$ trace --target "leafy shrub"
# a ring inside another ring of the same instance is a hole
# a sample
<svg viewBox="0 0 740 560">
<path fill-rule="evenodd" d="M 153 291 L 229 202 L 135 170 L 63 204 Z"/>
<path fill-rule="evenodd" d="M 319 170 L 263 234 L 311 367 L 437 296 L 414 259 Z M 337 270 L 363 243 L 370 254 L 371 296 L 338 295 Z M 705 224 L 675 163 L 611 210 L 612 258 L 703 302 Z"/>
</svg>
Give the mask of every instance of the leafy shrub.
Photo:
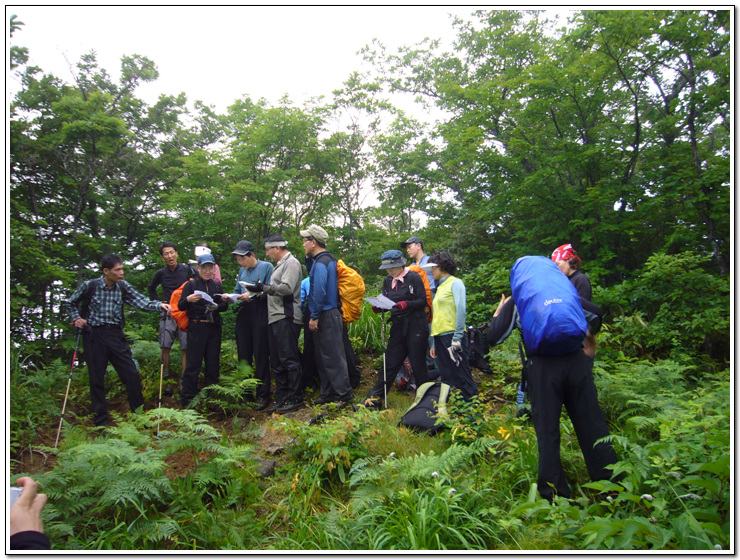
<svg viewBox="0 0 740 560">
<path fill-rule="evenodd" d="M 11 454 L 15 454 L 36 440 L 40 429 L 48 429 L 59 418 L 66 388 L 66 382 L 69 376 L 70 366 L 62 363 L 60 359 L 56 359 L 49 364 L 45 371 L 39 370 L 32 366 L 23 355 L 21 349 L 11 347 L 10 366 L 10 406 L 9 410 L 10 422 L 10 438 L 9 445 Z M 76 383 L 81 374 L 77 373 L 74 379 Z"/>
<path fill-rule="evenodd" d="M 592 503 L 586 495 L 572 500 L 556 498 L 553 506 L 533 499 L 512 509 L 510 514 L 519 516 L 528 523 L 559 521 L 550 530 L 588 549 L 626 550 L 631 549 L 727 549 L 730 544 L 730 418 L 726 379 L 712 381 L 694 393 L 679 395 L 672 407 L 653 416 L 658 428 L 653 433 L 656 439 L 644 444 L 633 443 L 623 436 L 609 437 L 625 457 L 615 465 L 615 471 L 625 476 L 620 483 L 601 481 L 585 483 L 582 487 L 600 492 Z"/>
<path fill-rule="evenodd" d="M 510 294 L 509 272 L 513 262 L 507 260 L 493 259 L 478 266 L 470 273 L 462 277 L 466 290 L 467 321 L 468 325 L 480 326 L 489 322 L 500 300 L 502 293 Z"/>
<path fill-rule="evenodd" d="M 357 411 L 350 415 L 339 417 L 317 425 L 311 425 L 301 422 L 289 422 L 285 429 L 295 437 L 290 450 L 296 460 L 309 466 L 309 470 L 318 479 L 337 476 L 341 482 L 345 482 L 352 463 L 357 459 L 367 455 L 366 441 L 379 433 L 379 415 L 360 406 Z"/>
<path fill-rule="evenodd" d="M 238 368 L 234 371 L 220 374 L 219 383 L 211 385 L 200 391 L 190 404 L 190 408 L 206 408 L 217 411 L 226 416 L 234 415 L 245 407 L 245 402 L 253 399 L 254 392 L 260 383 L 254 376 L 254 369 L 245 362 L 239 364 Z"/>
<path fill-rule="evenodd" d="M 694 368 L 669 360 L 661 360 L 654 362 L 643 360 L 627 359 L 607 361 L 597 359 L 594 364 L 594 373 L 600 401 L 604 403 L 602 408 L 608 420 L 622 424 L 630 418 L 637 416 L 652 416 L 657 413 L 671 411 L 681 406 L 679 396 L 687 391 L 686 372 Z"/>
<path fill-rule="evenodd" d="M 689 251 L 675 255 L 657 254 L 650 257 L 639 275 L 610 288 L 598 291 L 594 300 L 607 307 L 613 316 L 610 344 L 629 356 L 658 358 L 694 356 L 698 354 L 726 363 L 729 359 L 730 311 L 730 289 L 729 278 L 708 273 L 702 267 L 710 258 Z"/>
<path fill-rule="evenodd" d="M 383 322 L 381 314 L 374 313 L 369 303 L 364 302 L 362 308 L 361 315 L 358 320 L 352 323 L 348 327 L 348 332 L 353 349 L 357 352 L 365 353 L 370 352 L 383 352 L 382 326 Z M 386 313 L 386 338 L 389 331 L 390 325 L 388 321 L 390 314 Z M 367 293 L 374 294 L 377 292 L 371 292 L 369 287 Z"/>
</svg>

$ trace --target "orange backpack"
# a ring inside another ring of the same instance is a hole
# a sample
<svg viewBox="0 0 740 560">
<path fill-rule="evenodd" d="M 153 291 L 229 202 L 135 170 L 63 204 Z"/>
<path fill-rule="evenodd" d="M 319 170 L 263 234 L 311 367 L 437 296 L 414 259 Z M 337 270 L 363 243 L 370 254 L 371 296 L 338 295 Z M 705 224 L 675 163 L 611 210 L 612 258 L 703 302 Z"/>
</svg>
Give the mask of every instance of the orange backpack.
<svg viewBox="0 0 740 560">
<path fill-rule="evenodd" d="M 413 264 L 415 265 L 408 265 L 407 267 L 408 269 L 418 273 L 422 280 L 425 287 L 426 293 L 427 304 L 426 308 L 427 320 L 430 324 L 432 321 L 432 294 L 427 274 L 419 265 Z"/>
<path fill-rule="evenodd" d="M 337 262 L 337 280 L 343 323 L 348 324 L 357 320 L 361 314 L 365 289 L 365 284 L 363 279 L 359 273 L 339 259 Z"/>
<path fill-rule="evenodd" d="M 190 280 L 189 279 L 173 292 L 170 300 L 171 312 L 172 316 L 175 320 L 180 330 L 187 331 L 189 323 L 189 320 L 185 311 L 180 311 L 178 306 L 183 288 Z"/>
</svg>

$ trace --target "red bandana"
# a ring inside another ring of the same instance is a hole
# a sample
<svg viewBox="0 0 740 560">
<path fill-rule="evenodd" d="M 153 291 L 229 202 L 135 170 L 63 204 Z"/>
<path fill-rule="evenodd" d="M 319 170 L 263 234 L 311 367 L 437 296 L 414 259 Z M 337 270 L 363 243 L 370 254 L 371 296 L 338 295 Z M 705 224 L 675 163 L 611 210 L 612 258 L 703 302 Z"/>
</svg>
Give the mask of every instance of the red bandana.
<svg viewBox="0 0 740 560">
<path fill-rule="evenodd" d="M 551 256 L 552 261 L 556 262 L 562 260 L 568 260 L 575 255 L 574 251 L 571 244 L 564 244 L 554 250 Z"/>
</svg>

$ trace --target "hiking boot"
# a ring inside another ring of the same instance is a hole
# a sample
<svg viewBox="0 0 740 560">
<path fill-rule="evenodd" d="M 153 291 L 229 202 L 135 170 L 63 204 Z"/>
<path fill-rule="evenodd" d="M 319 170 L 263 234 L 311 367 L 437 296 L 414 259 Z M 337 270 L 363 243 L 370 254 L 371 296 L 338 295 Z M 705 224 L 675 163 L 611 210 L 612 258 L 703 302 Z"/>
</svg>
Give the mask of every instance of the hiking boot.
<svg viewBox="0 0 740 560">
<path fill-rule="evenodd" d="M 269 398 L 265 399 L 258 399 L 252 408 L 252 410 L 256 411 L 260 411 L 265 410 L 268 406 L 270 402 Z"/>
<path fill-rule="evenodd" d="M 348 400 L 340 400 L 336 401 L 336 410 L 340 410 L 350 405 L 351 403 L 351 399 L 346 399 Z"/>
<path fill-rule="evenodd" d="M 330 403 L 335 402 L 335 400 L 329 397 L 327 397 L 321 396 L 313 401 L 312 404 L 316 406 L 322 405 Z"/>
<path fill-rule="evenodd" d="M 304 407 L 305 403 L 302 401 L 298 401 L 290 403 L 286 403 L 282 406 L 276 409 L 277 414 L 282 414 L 293 411 L 298 410 Z"/>
<path fill-rule="evenodd" d="M 271 414 L 277 411 L 277 409 L 282 407 L 286 403 L 282 402 L 275 401 L 270 407 L 265 410 L 266 412 Z"/>
</svg>

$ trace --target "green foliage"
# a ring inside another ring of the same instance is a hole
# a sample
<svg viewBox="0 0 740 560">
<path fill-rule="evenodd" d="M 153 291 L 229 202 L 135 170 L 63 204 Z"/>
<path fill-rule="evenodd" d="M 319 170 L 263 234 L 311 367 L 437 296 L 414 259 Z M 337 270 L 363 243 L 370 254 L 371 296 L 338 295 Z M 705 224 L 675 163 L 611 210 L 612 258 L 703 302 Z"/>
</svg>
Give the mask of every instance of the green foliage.
<svg viewBox="0 0 740 560">
<path fill-rule="evenodd" d="M 360 549 L 375 550 L 487 550 L 501 545 L 504 531 L 496 522 L 501 510 L 490 506 L 491 497 L 488 492 L 481 492 L 466 485 L 454 485 L 450 479 L 440 478 L 418 486 L 402 488 L 394 494 L 393 499 L 373 501 L 359 511 L 353 523 L 346 527 L 353 546 Z"/>
<path fill-rule="evenodd" d="M 379 433 L 379 424 L 378 415 L 362 407 L 352 415 L 339 417 L 318 425 L 313 426 L 303 423 L 290 423 L 286 428 L 295 438 L 291 450 L 297 461 L 307 464 L 307 472 L 317 480 L 330 478 L 336 476 L 341 482 L 345 482 L 352 463 L 357 459 L 367 455 L 366 443 Z"/>
<path fill-rule="evenodd" d="M 533 501 L 514 507 L 510 513 L 519 516 L 529 524 L 558 522 L 552 529 L 579 546 L 594 550 L 662 549 L 695 550 L 727 549 L 730 545 L 730 510 L 729 405 L 726 379 L 716 379 L 694 392 L 674 395 L 672 407 L 656 412 L 651 421 L 657 427 L 646 444 L 633 443 L 623 436 L 611 436 L 612 442 L 624 450 L 624 458 L 616 464 L 615 471 L 625 476 L 619 484 L 606 481 L 585 483 L 582 487 L 600 492 L 592 503 L 586 496 L 569 501 L 558 497 L 552 506 Z M 640 424 L 633 421 L 633 428 L 640 429 Z"/>
<path fill-rule="evenodd" d="M 363 302 L 361 313 L 359 318 L 348 326 L 348 333 L 354 350 L 361 353 L 372 352 L 377 353 L 383 351 L 383 337 L 382 333 L 383 321 L 381 314 L 374 313 L 369 303 Z M 371 287 L 367 287 L 366 294 L 375 295 L 376 293 Z M 386 316 L 386 338 L 390 327 L 388 323 L 389 313 Z"/>
<path fill-rule="evenodd" d="M 23 356 L 22 348 L 10 347 L 9 385 L 11 394 L 9 411 L 10 423 L 10 433 L 9 448 L 12 454 L 16 454 L 35 441 L 41 428 L 48 428 L 60 414 L 67 380 L 69 376 L 69 368 L 58 359 L 54 361 L 44 370 L 39 370 L 31 364 L 28 356 Z M 79 383 L 80 374 L 77 374 L 75 383 Z"/>
<path fill-rule="evenodd" d="M 10 16 L 10 69 L 22 86 L 9 111 L 10 337 L 10 450 L 13 462 L 21 465 L 21 451 L 37 445 L 58 423 L 74 340 L 66 333 L 64 300 L 81 281 L 97 275 L 100 255 L 119 251 L 127 263 L 127 278 L 141 290 L 161 262 L 156 250 L 164 239 L 189 247 L 207 239 L 221 265 L 226 290 L 237 268 L 228 255 L 236 240 L 249 239 L 258 247 L 266 233 L 281 232 L 292 247 L 300 247 L 299 230 L 314 221 L 328 227 L 332 253 L 361 270 L 372 296 L 379 290 L 378 256 L 412 233 L 423 237 L 428 254 L 442 248 L 454 254 L 468 293 L 468 325 L 486 324 L 508 285 L 508 267 L 523 254 L 547 254 L 560 243 L 573 242 L 597 286 L 594 300 L 608 309 L 595 365 L 596 380 L 625 478 L 620 483 L 590 482 L 569 420 L 561 422 L 562 458 L 575 498 L 550 504 L 536 498 L 537 444 L 533 428 L 507 407 L 500 410 L 452 398 L 442 434 L 432 438 L 396 426 L 409 398 L 392 392 L 388 412 L 340 411 L 340 417 L 312 426 L 282 418 L 293 438 L 272 482 L 256 481 L 249 430 L 230 436 L 213 428 L 194 410 L 161 409 L 120 419 L 106 436 L 79 424 L 66 428 L 57 462 L 36 476 L 51 500 L 42 514 L 54 548 L 95 550 L 276 549 L 280 550 L 501 549 L 676 550 L 730 548 L 730 382 L 725 369 L 730 360 L 730 10 L 575 10 L 568 27 L 558 27 L 534 11 L 476 11 L 472 21 L 455 21 L 455 47 L 441 54 L 435 40 L 389 53 L 377 42 L 363 50 L 381 79 L 353 73 L 326 103 L 318 98 L 296 108 L 287 97 L 275 104 L 242 96 L 222 116 L 198 101 L 190 111 L 185 95 L 164 95 L 151 107 L 136 97 L 137 86 L 158 78 L 155 62 L 137 55 L 123 57 L 118 83 L 88 53 L 79 60 L 72 85 L 28 65 L 29 52 L 15 44 L 23 23 Z M 238 365 L 232 338 L 234 313 L 225 314 L 221 380 L 199 406 L 233 417 L 256 384 L 248 369 Z M 148 394 L 158 381 L 157 315 L 134 312 L 126 328 Z M 489 353 L 495 373 L 486 383 L 511 399 L 520 368 L 515 336 Z M 445 111 L 442 121 L 425 126 L 404 116 L 384 99 L 384 89 L 411 93 Z M 364 306 L 361 318 L 348 328 L 355 349 L 378 357 L 383 346 L 381 317 Z M 84 367 L 74 369 L 69 402 L 89 403 Z M 125 390 L 112 374 L 106 377 L 110 397 Z M 363 198 L 369 185 L 379 204 L 373 207 Z"/>
<path fill-rule="evenodd" d="M 447 414 L 437 416 L 436 423 L 443 426 L 447 429 L 442 431 L 442 437 L 449 438 L 450 442 L 472 443 L 485 436 L 493 433 L 495 428 L 494 421 L 487 412 L 487 408 L 480 400 L 479 396 L 473 397 L 470 401 L 466 401 L 458 390 L 452 389 L 449 395 L 447 407 Z"/>
<path fill-rule="evenodd" d="M 730 292 L 729 277 L 723 277 L 705 271 L 704 266 L 710 258 L 691 251 L 675 255 L 657 254 L 650 257 L 640 275 L 597 293 L 598 301 L 612 312 L 613 324 L 609 334 L 609 346 L 631 356 L 658 358 L 705 354 L 706 358 L 727 363 L 729 358 L 730 310 Z"/>
<path fill-rule="evenodd" d="M 467 324 L 476 326 L 487 325 L 500 301 L 502 294 L 510 295 L 509 273 L 514 261 L 494 258 L 478 266 L 470 273 L 462 277 L 466 288 Z"/>
<path fill-rule="evenodd" d="M 205 408 L 218 411 L 225 416 L 232 416 L 244 408 L 246 400 L 253 399 L 254 392 L 260 383 L 254 376 L 254 369 L 245 363 L 240 363 L 235 371 L 228 373 L 222 373 L 217 384 L 211 385 L 201 391 L 190 403 L 191 408 Z"/>
<path fill-rule="evenodd" d="M 241 445 L 225 446 L 219 443 L 218 434 L 195 411 L 160 409 L 120 420 L 117 427 L 108 428 L 108 435 L 91 438 L 88 430 L 80 426 L 74 428 L 62 445 L 55 470 L 37 477 L 49 499 L 44 515 L 45 528 L 54 548 L 73 549 L 91 549 L 246 548 L 254 536 L 254 516 L 250 509 L 257 495 L 251 447 Z M 172 466 L 186 458 L 193 462 L 195 469 L 181 474 Z M 160 424 L 159 436 L 153 436 Z"/>
</svg>

